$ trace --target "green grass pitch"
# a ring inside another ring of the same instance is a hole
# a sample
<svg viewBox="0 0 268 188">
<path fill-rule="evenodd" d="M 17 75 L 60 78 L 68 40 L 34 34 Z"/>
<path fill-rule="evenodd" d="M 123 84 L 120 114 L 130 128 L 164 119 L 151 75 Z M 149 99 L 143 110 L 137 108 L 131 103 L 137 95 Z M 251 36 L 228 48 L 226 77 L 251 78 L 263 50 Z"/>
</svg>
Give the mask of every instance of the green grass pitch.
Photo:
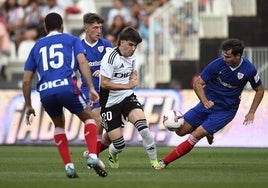
<svg viewBox="0 0 268 188">
<path fill-rule="evenodd" d="M 152 169 L 149 164 L 149 161 L 142 146 L 135 147 L 131 146 L 127 146 L 124 151 L 119 157 L 120 161 L 120 169 L 110 169 L 107 157 L 107 151 L 103 152 L 100 157 L 106 165 L 108 175 L 106 178 L 98 177 L 93 170 L 86 169 L 86 161 L 82 155 L 86 147 L 74 146 L 69 147 L 75 164 L 77 172 L 80 178 L 76 179 L 68 179 L 65 175 L 64 166 L 54 146 L 0 146 L 0 188 L 57 188 L 92 188 L 96 187 L 101 188 L 174 188 L 172 187 L 181 188 L 198 188 L 211 188 L 209 187 L 218 188 L 268 188 L 268 148 L 216 148 L 210 147 L 206 148 L 200 147 L 195 148 L 188 154 L 170 164 L 167 168 L 159 171 Z M 169 152 L 174 147 L 158 147 L 158 153 L 159 159 Z"/>
</svg>

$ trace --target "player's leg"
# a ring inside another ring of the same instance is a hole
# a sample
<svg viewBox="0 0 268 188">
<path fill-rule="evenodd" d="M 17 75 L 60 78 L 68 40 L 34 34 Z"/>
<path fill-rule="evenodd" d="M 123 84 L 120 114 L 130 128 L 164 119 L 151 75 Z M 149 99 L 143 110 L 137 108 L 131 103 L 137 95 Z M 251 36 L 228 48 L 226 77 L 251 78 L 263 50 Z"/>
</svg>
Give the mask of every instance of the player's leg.
<svg viewBox="0 0 268 188">
<path fill-rule="evenodd" d="M 67 177 L 72 178 L 77 178 L 78 176 L 75 170 L 74 164 L 72 162 L 69 150 L 68 142 L 67 137 L 65 131 L 65 120 L 63 112 L 62 107 L 61 105 L 57 103 L 57 99 L 55 97 L 51 96 L 50 97 L 42 98 L 41 101 L 44 108 L 52 120 L 55 127 L 54 134 L 54 140 L 59 153 L 63 162 L 64 163 Z"/>
<path fill-rule="evenodd" d="M 102 125 L 101 124 L 100 110 L 99 103 L 98 106 L 95 105 L 91 107 L 93 118 L 95 121 L 97 125 L 97 131 L 98 129 L 97 138 L 97 155 L 99 156 L 100 151 L 103 146 L 102 145 L 103 129 Z"/>
<path fill-rule="evenodd" d="M 198 123 L 202 122 L 202 125 L 199 126 L 193 130 L 193 131 L 186 141 L 185 141 L 180 144 L 160 161 L 157 167 L 157 169 L 161 169 L 166 167 L 168 164 L 177 159 L 181 157 L 191 151 L 192 149 L 198 141 L 209 134 L 212 134 L 223 128 L 225 126 L 233 119 L 236 113 L 236 111 L 229 110 L 215 111 L 197 107 L 195 110 L 189 110 L 184 116 L 186 122 L 183 126 L 189 127 L 190 126 L 195 127 Z M 180 132 L 176 132 L 177 134 L 179 133 L 180 135 Z M 204 118 L 205 116 L 205 119 L 201 119 Z"/>
<path fill-rule="evenodd" d="M 100 152 L 99 150 L 100 153 L 108 148 L 111 143 L 111 141 L 109 137 L 108 136 L 107 132 L 105 132 L 102 136 L 102 138 L 100 148 Z"/>
<path fill-rule="evenodd" d="M 198 113 L 200 117 L 197 116 L 197 118 L 194 122 L 198 122 L 197 124 L 199 125 L 200 124 L 205 120 L 208 114 L 205 109 L 204 111 L 202 106 L 198 104 L 195 108 Z M 176 130 L 176 131 L 179 136 L 183 136 L 187 134 L 192 132 L 196 127 L 195 125 L 195 127 L 187 126 L 182 126 L 181 128 Z M 210 145 L 213 143 L 214 136 L 212 132 L 211 134 L 206 135 L 207 140 Z M 192 120 L 193 119 L 192 117 L 196 116 L 197 115 L 191 115 L 191 117 Z M 188 113 L 192 113 L 191 109 Z M 191 120 L 191 122 L 189 122 L 193 124 L 193 121 Z M 184 116 L 185 118 L 185 115 Z"/>
<path fill-rule="evenodd" d="M 200 126 L 194 130 L 185 141 L 180 144 L 168 154 L 161 160 L 160 161 L 156 167 L 156 169 L 160 169 L 164 168 L 170 163 L 186 154 L 191 151 L 197 142 L 202 138 L 208 134 L 206 130 L 201 126 Z"/>
<path fill-rule="evenodd" d="M 55 142 L 60 155 L 65 165 L 65 168 L 67 177 L 72 178 L 77 178 L 78 176 L 75 170 L 74 164 L 72 163 L 68 145 L 67 135 L 66 137 L 64 126 L 62 128 L 62 124 L 63 126 L 65 122 L 64 117 L 62 114 L 61 116 L 53 117 L 52 120 L 55 126 L 54 139 Z"/>
<path fill-rule="evenodd" d="M 88 153 L 87 163 L 88 167 L 93 168 L 99 176 L 104 177 L 105 177 L 109 174 L 105 171 L 105 166 L 101 165 L 101 164 L 99 161 L 97 154 L 97 136 L 98 132 L 96 123 L 94 119 L 92 119 L 93 115 L 92 111 L 87 107 L 83 110 L 83 112 L 79 114 L 76 115 L 80 118 L 80 120 L 84 122 L 84 132 L 85 140 L 87 145 Z"/>
<path fill-rule="evenodd" d="M 94 119 L 92 119 L 92 112 L 87 105 L 87 102 L 85 98 L 82 94 L 78 96 L 72 93 L 65 92 L 62 96 L 58 97 L 58 99 L 64 107 L 68 109 L 71 113 L 76 114 L 79 118 L 84 124 L 84 134 L 89 154 L 89 156 L 87 159 L 87 166 L 89 166 L 93 168 L 99 176 L 104 177 L 105 177 L 109 174 L 105 171 L 104 166 L 100 166 L 99 160 L 97 154 L 97 127 L 96 123 Z"/>
<path fill-rule="evenodd" d="M 113 130 L 108 132 L 108 135 L 111 140 L 111 144 L 109 146 L 109 163 L 112 169 L 113 168 L 119 168 L 119 161 L 118 154 L 122 152 L 125 147 L 125 142 L 122 133 L 121 127 L 117 127 L 119 128 L 113 129 Z"/>
<path fill-rule="evenodd" d="M 112 169 L 113 168 L 119 168 L 119 164 L 118 155 L 121 151 L 122 152 L 125 147 L 125 141 L 123 137 L 121 128 L 122 120 L 122 116 L 121 114 L 123 103 L 121 103 L 109 108 L 101 108 L 102 124 L 102 125 L 105 129 L 108 135 L 109 139 L 111 140 L 111 144 L 109 146 L 109 163 Z"/>
<path fill-rule="evenodd" d="M 191 109 L 184 114 L 185 123 L 179 128 L 175 130 L 176 134 L 180 136 L 183 136 L 190 133 L 189 137 L 170 152 L 161 160 L 160 161 L 157 166 L 156 169 L 160 169 L 165 168 L 168 164 L 177 159 L 181 157 L 191 151 L 194 146 L 199 140 L 200 139 L 208 134 L 208 132 L 201 126 L 200 125 L 206 120 L 208 116 L 211 111 L 208 110 L 204 108 L 202 104 L 196 106 L 192 109 Z"/>
<path fill-rule="evenodd" d="M 211 145 L 212 144 L 214 139 L 214 135 L 212 134 L 208 134 L 206 137 L 209 144 Z"/>
<path fill-rule="evenodd" d="M 147 125 L 146 117 L 145 116 L 143 111 L 139 108 L 136 108 L 131 110 L 128 116 L 129 121 L 133 124 L 138 131 L 142 138 L 142 143 L 148 156 L 150 160 L 150 164 L 153 168 L 158 163 L 157 158 L 157 150 L 155 142 L 153 137 Z"/>
</svg>

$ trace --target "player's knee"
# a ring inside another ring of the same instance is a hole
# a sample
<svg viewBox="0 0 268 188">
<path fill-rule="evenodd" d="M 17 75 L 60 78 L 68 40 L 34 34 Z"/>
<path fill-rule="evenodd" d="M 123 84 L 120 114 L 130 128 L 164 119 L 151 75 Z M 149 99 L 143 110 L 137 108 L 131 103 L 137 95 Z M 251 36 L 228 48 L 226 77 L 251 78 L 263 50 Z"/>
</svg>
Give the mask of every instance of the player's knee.
<svg viewBox="0 0 268 188">
<path fill-rule="evenodd" d="M 175 131 L 178 136 L 185 136 L 186 134 L 186 133 L 179 129 Z"/>
</svg>

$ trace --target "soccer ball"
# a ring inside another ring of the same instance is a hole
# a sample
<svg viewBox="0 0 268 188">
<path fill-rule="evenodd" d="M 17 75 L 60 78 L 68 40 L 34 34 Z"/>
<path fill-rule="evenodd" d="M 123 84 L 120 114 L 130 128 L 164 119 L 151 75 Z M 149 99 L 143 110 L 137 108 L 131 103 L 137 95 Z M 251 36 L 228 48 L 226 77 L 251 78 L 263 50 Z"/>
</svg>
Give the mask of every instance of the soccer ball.
<svg viewBox="0 0 268 188">
<path fill-rule="evenodd" d="M 83 156 L 86 158 L 88 158 L 89 153 L 87 149 L 86 151 L 83 152 Z"/>
<path fill-rule="evenodd" d="M 173 110 L 169 110 L 171 111 L 166 112 L 163 117 L 163 123 L 165 127 L 165 128 L 170 130 L 171 129 L 178 128 L 182 126 L 184 122 L 183 114 L 180 112 Z"/>
</svg>

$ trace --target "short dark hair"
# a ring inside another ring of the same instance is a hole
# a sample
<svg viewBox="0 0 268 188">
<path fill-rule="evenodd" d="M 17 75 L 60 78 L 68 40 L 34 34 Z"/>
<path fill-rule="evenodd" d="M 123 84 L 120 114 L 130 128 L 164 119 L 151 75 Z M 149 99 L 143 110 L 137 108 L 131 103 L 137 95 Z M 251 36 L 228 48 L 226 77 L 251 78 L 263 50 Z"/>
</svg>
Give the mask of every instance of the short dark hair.
<svg viewBox="0 0 268 188">
<path fill-rule="evenodd" d="M 56 30 L 60 29 L 63 23 L 63 19 L 62 19 L 61 15 L 58 14 L 58 13 L 52 12 L 54 13 L 49 13 L 45 18 L 45 26 L 48 32 L 49 31 Z"/>
<path fill-rule="evenodd" d="M 136 43 L 137 44 L 141 43 L 142 41 L 142 39 L 138 31 L 134 28 L 130 26 L 128 27 L 126 27 L 120 32 L 118 40 L 118 45 L 120 45 L 120 41 L 123 40 L 131 41 Z"/>
<path fill-rule="evenodd" d="M 99 23 L 103 24 L 104 23 L 104 19 L 99 15 L 95 13 L 88 13 L 83 16 L 83 21 L 84 25 L 87 24 L 91 24 L 96 22 Z"/>
<path fill-rule="evenodd" d="M 235 39 L 228 39 L 222 42 L 221 46 L 221 50 L 228 51 L 228 50 L 232 50 L 232 54 L 235 55 L 240 54 L 242 56 L 244 48 L 245 47 L 243 41 L 239 40 L 241 39 L 237 39 L 233 38 Z"/>
</svg>

